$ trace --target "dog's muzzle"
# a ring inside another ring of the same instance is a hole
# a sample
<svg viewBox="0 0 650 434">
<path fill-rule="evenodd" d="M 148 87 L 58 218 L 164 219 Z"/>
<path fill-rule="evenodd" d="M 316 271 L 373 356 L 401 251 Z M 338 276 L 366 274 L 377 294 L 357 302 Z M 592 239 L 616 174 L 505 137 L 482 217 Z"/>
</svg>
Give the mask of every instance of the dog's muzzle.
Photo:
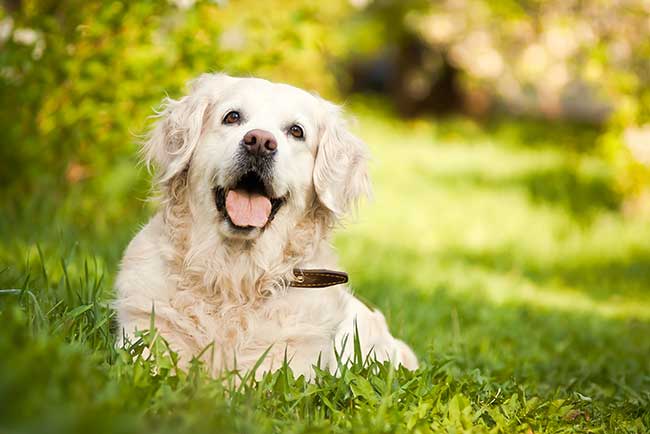
<svg viewBox="0 0 650 434">
<path fill-rule="evenodd" d="M 285 202 L 285 198 L 275 193 L 272 183 L 274 158 L 277 145 L 272 137 L 259 130 L 252 130 L 242 140 L 240 150 L 237 156 L 237 162 L 234 171 L 237 175 L 229 177 L 235 181 L 226 186 L 218 186 L 214 189 L 216 208 L 233 228 L 240 230 L 251 230 L 257 228 L 263 229 L 272 221 L 278 211 Z"/>
</svg>

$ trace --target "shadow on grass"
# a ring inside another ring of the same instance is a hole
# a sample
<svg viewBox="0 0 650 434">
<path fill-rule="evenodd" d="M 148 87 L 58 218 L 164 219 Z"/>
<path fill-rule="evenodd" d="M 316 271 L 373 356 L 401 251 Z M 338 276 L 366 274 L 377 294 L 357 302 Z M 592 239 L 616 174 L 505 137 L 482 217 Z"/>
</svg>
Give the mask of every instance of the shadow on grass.
<svg viewBox="0 0 650 434">
<path fill-rule="evenodd" d="M 513 146 L 535 148 L 535 147 L 552 146 L 572 151 L 585 152 L 595 148 L 598 137 L 602 134 L 602 130 L 592 125 L 560 120 L 549 121 L 521 118 L 515 120 L 503 118 L 496 118 L 487 122 L 484 128 L 487 134 L 498 139 L 503 143 Z"/>
<path fill-rule="evenodd" d="M 428 174 L 429 181 L 437 185 L 441 184 L 452 187 L 467 186 L 498 191 L 504 191 L 521 189 L 526 192 L 531 201 L 538 204 L 547 204 L 560 207 L 575 219 L 579 221 L 590 221 L 598 212 L 618 210 L 622 202 L 621 196 L 613 189 L 611 180 L 606 175 L 586 175 L 579 172 L 576 168 L 568 164 L 557 167 L 544 169 L 507 176 L 500 176 L 481 171 L 458 172 L 451 174 Z"/>
<path fill-rule="evenodd" d="M 598 138 L 603 132 L 596 126 L 560 120 L 546 121 L 541 119 L 523 118 L 506 118 L 497 116 L 480 122 L 466 117 L 449 118 L 444 122 L 436 123 L 437 141 L 448 141 L 455 140 L 467 143 L 480 143 L 488 139 L 514 148 L 530 148 L 553 147 L 575 152 L 586 152 L 594 149 Z"/>
<path fill-rule="evenodd" d="M 650 390 L 650 344 L 650 321 L 607 317 L 594 313 L 572 310 L 570 306 L 561 310 L 520 302 L 494 303 L 485 296 L 478 280 L 467 282 L 443 275 L 446 259 L 440 263 L 434 258 L 425 258 L 409 249 L 369 242 L 367 250 L 390 259 L 388 266 L 353 266 L 349 268 L 353 286 L 361 296 L 371 301 L 384 312 L 395 334 L 414 346 L 421 357 L 427 348 L 432 359 L 452 354 L 467 368 L 477 368 L 498 380 L 514 379 L 534 393 L 551 393 L 557 388 L 565 388 L 588 396 L 648 403 L 650 396 L 644 392 Z M 455 252 L 450 257 L 465 263 L 469 273 L 476 262 L 476 257 Z M 584 268 L 571 270 L 568 275 L 579 280 L 579 274 L 596 271 L 585 264 Z M 625 286 L 625 281 L 612 282 L 612 289 Z M 629 270 L 622 264 L 615 264 L 613 268 L 620 266 L 623 277 Z M 426 284 L 422 276 L 430 276 L 431 285 Z M 502 257 L 494 259 L 494 264 L 503 261 Z M 646 275 L 638 281 L 647 282 Z M 589 291 L 586 280 L 584 291 Z M 555 271 L 550 270 L 547 279 Z M 501 271 L 508 272 L 505 266 Z"/>
<path fill-rule="evenodd" d="M 579 218 L 592 216 L 596 212 L 604 210 L 616 210 L 620 205 L 621 199 L 611 187 L 612 183 L 604 177 L 595 177 L 587 178 L 580 175 L 568 166 L 554 169 L 529 173 L 505 182 L 506 186 L 510 183 L 525 186 L 532 200 L 537 202 L 548 203 L 561 206 L 574 216 Z"/>
<path fill-rule="evenodd" d="M 600 257 L 590 258 L 574 258 L 547 264 L 538 264 L 520 254 L 512 246 L 498 249 L 485 251 L 458 250 L 447 251 L 440 259 L 447 264 L 460 263 L 484 268 L 494 272 L 505 274 L 514 272 L 538 283 L 551 283 L 579 291 L 593 299 L 599 301 L 624 297 L 633 301 L 635 297 L 647 297 L 650 286 L 650 251 L 635 251 L 625 257 L 615 258 Z"/>
</svg>

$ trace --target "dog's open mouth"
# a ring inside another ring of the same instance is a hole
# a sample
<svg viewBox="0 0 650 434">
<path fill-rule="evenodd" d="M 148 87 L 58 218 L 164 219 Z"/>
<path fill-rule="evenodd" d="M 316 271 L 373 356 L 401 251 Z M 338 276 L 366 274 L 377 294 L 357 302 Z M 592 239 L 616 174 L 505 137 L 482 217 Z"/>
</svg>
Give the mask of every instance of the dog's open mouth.
<svg viewBox="0 0 650 434">
<path fill-rule="evenodd" d="M 275 198 L 271 193 L 260 176 L 255 172 L 251 171 L 243 175 L 232 188 L 217 187 L 215 191 L 215 200 L 217 208 L 235 228 L 250 230 L 254 228 L 263 228 L 271 222 L 277 212 L 284 202 L 284 198 Z"/>
</svg>

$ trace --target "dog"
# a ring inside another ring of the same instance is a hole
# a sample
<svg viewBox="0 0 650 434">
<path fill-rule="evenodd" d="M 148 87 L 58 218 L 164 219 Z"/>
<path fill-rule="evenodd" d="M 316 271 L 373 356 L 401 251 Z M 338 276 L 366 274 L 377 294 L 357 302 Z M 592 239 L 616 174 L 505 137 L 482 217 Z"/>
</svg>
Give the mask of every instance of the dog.
<svg viewBox="0 0 650 434">
<path fill-rule="evenodd" d="M 179 356 L 182 367 L 201 353 L 214 377 L 226 370 L 250 371 L 258 362 L 258 372 L 274 371 L 287 361 L 295 374 L 312 378 L 315 364 L 334 373 L 340 363 L 352 359 L 357 338 L 363 354 L 414 370 L 419 366 L 413 350 L 391 335 L 383 315 L 356 299 L 344 283 L 321 289 L 293 287 L 297 269 L 336 269 L 336 257 L 329 241 L 331 232 L 362 197 L 371 195 L 367 170 L 368 150 L 363 142 L 350 133 L 340 107 L 302 89 L 257 78 L 239 78 L 221 74 L 204 74 L 190 83 L 188 94 L 177 100 L 166 98 L 149 135 L 143 143 L 144 160 L 157 169 L 154 184 L 160 196 L 159 210 L 126 247 L 117 277 L 115 306 L 122 336 L 133 342 L 138 331 L 149 329 L 153 308 L 156 330 Z"/>
</svg>

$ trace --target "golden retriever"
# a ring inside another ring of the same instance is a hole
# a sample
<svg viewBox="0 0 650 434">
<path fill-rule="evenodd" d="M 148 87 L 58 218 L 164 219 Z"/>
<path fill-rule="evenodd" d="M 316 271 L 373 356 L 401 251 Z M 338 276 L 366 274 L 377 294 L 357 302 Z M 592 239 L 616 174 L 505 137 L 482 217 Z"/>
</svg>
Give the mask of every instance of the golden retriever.
<svg viewBox="0 0 650 434">
<path fill-rule="evenodd" d="M 155 312 L 155 327 L 185 364 L 211 344 L 213 353 L 205 357 L 214 376 L 227 369 L 248 370 L 269 350 L 260 367 L 259 373 L 279 368 L 286 356 L 294 373 L 313 377 L 313 366 L 320 360 L 321 368 L 337 371 L 336 352 L 346 361 L 353 356 L 353 336 L 356 328 L 363 353 L 413 369 L 419 365 L 411 348 L 391 335 L 381 312 L 371 310 L 353 296 L 346 284 L 319 289 L 293 287 L 294 269 L 336 268 L 336 259 L 329 240 L 333 228 L 359 198 L 371 193 L 366 167 L 368 152 L 365 144 L 349 132 L 339 107 L 301 89 L 256 78 L 237 78 L 222 74 L 204 74 L 190 84 L 189 94 L 177 100 L 167 98 L 143 149 L 146 161 L 157 168 L 156 186 L 161 196 L 160 209 L 130 243 L 124 255 L 116 282 L 117 296 L 115 303 L 122 335 L 132 340 L 136 331 L 149 328 L 152 308 Z"/>
</svg>

